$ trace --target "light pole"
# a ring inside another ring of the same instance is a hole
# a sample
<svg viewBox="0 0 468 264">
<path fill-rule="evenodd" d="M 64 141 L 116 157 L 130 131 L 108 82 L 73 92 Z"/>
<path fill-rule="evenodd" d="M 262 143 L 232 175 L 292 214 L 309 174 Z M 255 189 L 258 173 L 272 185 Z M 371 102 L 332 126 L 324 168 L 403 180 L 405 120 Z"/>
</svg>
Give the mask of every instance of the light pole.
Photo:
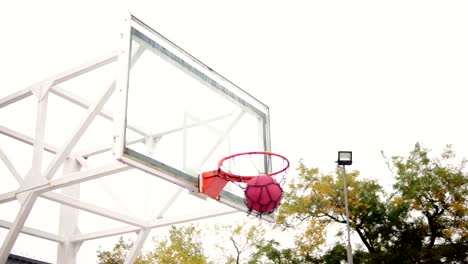
<svg viewBox="0 0 468 264">
<path fill-rule="evenodd" d="M 348 193 L 347 182 L 346 177 L 347 179 L 345 167 L 347 165 L 351 165 L 352 163 L 352 152 L 350 151 L 339 151 L 338 154 L 338 162 L 337 160 L 338 165 L 342 165 L 344 176 L 344 184 L 345 206 L 346 212 L 347 234 L 348 238 L 347 253 L 348 264 L 353 264 L 352 250 L 351 246 L 350 229 L 349 215 L 348 200 Z"/>
</svg>

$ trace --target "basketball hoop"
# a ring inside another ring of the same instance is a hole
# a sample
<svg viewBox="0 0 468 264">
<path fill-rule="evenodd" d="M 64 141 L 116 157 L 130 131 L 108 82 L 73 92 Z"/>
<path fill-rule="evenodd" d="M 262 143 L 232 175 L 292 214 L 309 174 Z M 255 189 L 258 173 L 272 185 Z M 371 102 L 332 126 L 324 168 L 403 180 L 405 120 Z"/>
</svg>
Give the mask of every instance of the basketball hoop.
<svg viewBox="0 0 468 264">
<path fill-rule="evenodd" d="M 219 200 L 219 196 L 229 181 L 235 183 L 244 190 L 245 198 L 245 202 L 249 210 L 249 213 L 254 212 L 260 215 L 271 213 L 279 206 L 282 196 L 283 191 L 281 186 L 284 182 L 290 164 L 288 159 L 281 155 L 275 153 L 262 151 L 255 151 L 235 154 L 225 157 L 218 162 L 218 169 L 213 171 L 203 172 L 200 177 L 200 192 L 212 198 Z M 280 178 L 279 180 L 274 178 Z"/>
</svg>

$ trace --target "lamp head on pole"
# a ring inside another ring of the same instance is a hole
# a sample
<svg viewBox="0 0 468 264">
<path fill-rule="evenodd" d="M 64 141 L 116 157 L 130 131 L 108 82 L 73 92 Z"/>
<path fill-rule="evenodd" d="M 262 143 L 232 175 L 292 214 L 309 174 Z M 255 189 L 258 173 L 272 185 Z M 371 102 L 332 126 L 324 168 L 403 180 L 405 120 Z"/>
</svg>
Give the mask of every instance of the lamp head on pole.
<svg viewBox="0 0 468 264">
<path fill-rule="evenodd" d="M 339 151 L 338 154 L 338 159 L 337 161 L 338 165 L 351 165 L 352 163 L 352 152 L 350 151 Z"/>
</svg>

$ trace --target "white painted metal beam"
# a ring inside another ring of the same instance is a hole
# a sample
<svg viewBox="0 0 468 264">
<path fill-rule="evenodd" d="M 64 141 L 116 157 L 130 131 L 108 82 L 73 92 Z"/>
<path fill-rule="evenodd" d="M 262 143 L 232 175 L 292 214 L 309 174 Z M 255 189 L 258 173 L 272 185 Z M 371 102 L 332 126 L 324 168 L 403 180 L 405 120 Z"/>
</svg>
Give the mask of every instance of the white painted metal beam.
<svg viewBox="0 0 468 264">
<path fill-rule="evenodd" d="M 39 238 L 45 239 L 54 242 L 60 243 L 65 242 L 65 238 L 56 234 L 54 234 L 40 230 L 24 226 L 23 227 L 20 232 L 24 234 L 30 235 Z M 13 223 L 4 220 L 0 220 L 0 227 L 7 229 L 10 229 L 13 224 Z"/>
<path fill-rule="evenodd" d="M 134 263 L 140 251 L 143 246 L 145 241 L 150 233 L 151 229 L 147 228 L 148 229 L 142 229 L 138 234 L 137 240 L 136 240 L 126 258 L 124 264 L 130 264 Z"/>
<path fill-rule="evenodd" d="M 157 214 L 156 218 L 158 219 L 163 218 L 164 215 L 169 209 L 177 199 L 182 193 L 185 189 L 186 188 L 180 187 L 177 190 L 171 197 L 164 206 Z"/>
<path fill-rule="evenodd" d="M 80 150 L 75 154 L 78 156 L 86 157 L 90 157 L 96 155 L 107 152 L 112 150 L 112 148 L 111 144 L 106 144 L 108 145 L 104 145 L 92 147 L 87 149 Z"/>
<path fill-rule="evenodd" d="M 62 204 L 60 205 L 59 226 L 59 234 L 67 239 L 78 233 L 79 211 L 78 209 Z M 57 263 L 76 264 L 76 256 L 81 246 L 81 243 L 71 243 L 67 242 L 57 244 Z M 69 157 L 64 161 L 63 173 L 66 174 L 80 171 L 82 167 L 80 163 L 74 158 Z M 62 196 L 67 196 L 76 199 L 80 198 L 81 191 L 80 184 L 77 184 L 61 189 Z M 44 193 L 42 197 L 44 197 Z"/>
<path fill-rule="evenodd" d="M 211 218 L 235 213 L 239 213 L 239 210 L 228 208 L 230 209 L 220 209 L 212 210 L 200 213 L 195 213 L 191 215 L 182 216 L 170 218 L 162 219 L 156 219 L 148 222 L 148 226 L 151 228 L 156 228 L 171 225 L 179 224 L 189 222 Z"/>
<path fill-rule="evenodd" d="M 28 97 L 32 95 L 32 93 L 30 87 L 23 89 L 16 92 L 12 94 L 1 99 L 0 100 L 0 108 L 2 108 L 9 105 Z"/>
<path fill-rule="evenodd" d="M 60 97 L 81 107 L 87 109 L 92 105 L 92 103 L 76 94 L 70 91 L 68 91 L 57 86 L 53 88 L 52 88 L 50 92 L 55 94 Z M 108 110 L 104 109 L 97 114 L 108 120 L 112 121 L 114 120 L 113 113 Z M 147 134 L 144 130 L 133 125 L 129 124 L 127 127 L 131 130 L 143 136 Z"/>
<path fill-rule="evenodd" d="M 6 193 L 0 194 L 0 204 L 16 200 L 16 191 L 11 191 Z"/>
<path fill-rule="evenodd" d="M 32 167 L 31 169 L 34 173 L 28 174 L 35 178 L 42 178 L 42 175 L 40 175 L 41 170 L 42 172 L 43 155 L 45 143 L 44 139 L 45 135 L 46 120 L 48 104 L 48 96 L 46 95 L 42 100 L 38 102 L 38 107 L 36 120 L 35 139 L 33 147 Z M 28 181 L 28 177 L 24 180 Z"/>
<path fill-rule="evenodd" d="M 67 196 L 52 192 L 44 193 L 39 196 L 49 200 L 68 206 L 85 211 L 101 216 L 114 220 L 118 221 L 143 228 L 147 226 L 145 222 L 136 218 L 118 213 L 105 208 L 101 207 L 78 200 Z"/>
<path fill-rule="evenodd" d="M 235 126 L 244 115 L 245 114 L 245 110 L 241 110 L 236 117 L 235 115 L 229 126 L 219 137 L 218 140 L 214 143 L 212 147 L 204 157 L 200 163 L 198 164 L 198 168 L 201 168 L 211 156 L 215 151 L 220 144 L 228 138 L 229 133 Z"/>
<path fill-rule="evenodd" d="M 34 138 L 21 133 L 21 132 L 16 131 L 0 125 L 0 134 L 2 134 L 9 137 L 32 146 L 34 143 Z M 44 150 L 49 152 L 55 154 L 58 152 L 58 148 L 52 145 L 45 143 L 44 146 Z"/>
<path fill-rule="evenodd" d="M 22 229 L 27 218 L 34 204 L 37 199 L 37 195 L 34 193 L 30 193 L 25 199 L 21 206 L 20 210 L 11 226 L 10 225 L 9 231 L 6 236 L 0 249 L 0 263 L 6 263 L 7 258 L 10 253 L 19 234 Z"/>
<path fill-rule="evenodd" d="M 15 167 L 8 158 L 2 150 L 0 147 L 0 158 L 4 163 L 7 168 L 15 179 L 16 179 L 17 183 L 21 185 L 23 183 L 23 179 Z"/>
<path fill-rule="evenodd" d="M 185 223 L 204 219 L 227 215 L 240 212 L 237 210 L 233 209 L 227 208 L 229 209 L 217 209 L 199 213 L 195 213 L 190 215 L 176 217 L 164 219 L 156 219 L 148 222 L 148 228 L 150 229 L 172 225 Z M 91 233 L 78 235 L 71 239 L 72 242 L 83 242 L 89 240 L 97 239 L 114 236 L 125 234 L 127 233 L 138 232 L 140 228 L 132 226 L 127 226 L 118 228 Z"/>
<path fill-rule="evenodd" d="M 76 94 L 72 92 L 62 88 L 58 86 L 54 86 L 50 91 L 50 93 L 52 93 L 66 100 L 83 108 L 88 109 L 92 104 L 92 103 Z M 103 110 L 99 113 L 99 115 L 108 120 L 113 120 L 112 113 L 108 112 L 110 111 Z"/>
<path fill-rule="evenodd" d="M 101 145 L 103 146 L 98 146 L 87 149 L 81 150 L 77 152 L 76 153 L 77 156 L 88 157 L 89 157 L 103 153 L 113 150 L 111 145 Z M 146 137 L 142 136 L 134 139 L 126 140 L 126 146 L 142 142 L 144 142 L 145 138 Z"/>
<path fill-rule="evenodd" d="M 42 96 L 45 96 L 48 92 L 48 90 L 57 85 L 66 81 L 74 78 L 101 67 L 113 62 L 117 61 L 118 56 L 116 52 L 113 52 L 112 54 L 101 57 L 89 62 L 87 62 L 79 66 L 65 71 L 39 83 L 50 83 L 50 85 L 42 92 Z"/>
<path fill-rule="evenodd" d="M 141 228 L 133 226 L 125 226 L 123 227 L 122 227 L 96 232 L 85 234 L 83 234 L 77 235 L 70 239 L 70 241 L 75 243 L 82 242 L 90 240 L 98 239 L 108 237 L 114 236 L 121 235 L 134 232 L 138 232 Z"/>
<path fill-rule="evenodd" d="M 46 95 L 43 99 L 38 101 L 36 119 L 35 134 L 35 138 L 33 148 L 32 163 L 31 168 L 24 178 L 23 184 L 20 186 L 19 190 L 27 189 L 40 184 L 45 184 L 46 182 L 41 172 L 42 168 L 44 148 L 45 142 L 44 143 L 46 120 L 48 104 L 48 96 Z M 22 204 L 26 197 L 32 195 L 27 192 L 23 193 L 17 193 L 17 200 Z"/>
<path fill-rule="evenodd" d="M 125 164 L 118 162 L 114 162 L 97 168 L 84 171 L 76 172 L 65 175 L 63 177 L 55 179 L 50 181 L 46 184 L 35 186 L 29 189 L 23 190 L 16 193 L 19 193 L 33 190 L 39 193 L 42 193 L 65 187 L 72 185 L 100 178 L 109 175 L 114 174 L 128 170 L 132 168 Z"/>
<path fill-rule="evenodd" d="M 128 68 L 132 69 L 134 65 L 135 65 L 146 49 L 144 46 L 139 46 L 137 50 L 132 54 L 132 58 L 130 63 L 130 67 Z"/>
<path fill-rule="evenodd" d="M 87 159 L 86 159 L 82 156 L 76 156 L 75 160 L 76 158 L 76 160 L 80 165 L 81 166 L 85 169 L 89 169 L 89 165 L 88 164 Z"/>
<path fill-rule="evenodd" d="M 89 108 L 84 118 L 77 129 L 67 141 L 61 149 L 56 155 L 51 163 L 44 173 L 44 175 L 47 179 L 51 179 L 55 173 L 62 164 L 65 159 L 70 153 L 73 148 L 84 133 L 88 127 L 94 119 L 98 112 L 100 112 L 102 108 L 112 94 L 115 89 L 115 80 L 94 105 Z"/>
</svg>

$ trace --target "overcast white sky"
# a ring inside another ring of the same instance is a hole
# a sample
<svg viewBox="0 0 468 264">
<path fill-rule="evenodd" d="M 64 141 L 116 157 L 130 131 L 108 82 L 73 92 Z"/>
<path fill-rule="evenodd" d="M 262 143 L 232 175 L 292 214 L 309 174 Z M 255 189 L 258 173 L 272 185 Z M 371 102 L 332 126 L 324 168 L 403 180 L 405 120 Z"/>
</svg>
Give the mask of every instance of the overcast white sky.
<svg viewBox="0 0 468 264">
<path fill-rule="evenodd" d="M 326 172 L 333 171 L 338 150 L 352 150 L 354 155 L 353 169 L 361 170 L 363 176 L 380 179 L 384 185 L 392 181 L 380 153 L 380 149 L 391 155 L 407 153 L 417 141 L 437 151 L 447 144 L 453 144 L 457 153 L 468 158 L 468 124 L 467 120 L 468 106 L 468 3 L 464 1 L 207 1 L 123 1 L 77 1 L 71 2 L 46 0 L 42 1 L 5 1 L 0 3 L 0 31 L 2 35 L 0 46 L 0 97 L 88 60 L 107 54 L 116 49 L 123 7 L 130 9 L 135 15 L 206 64 L 270 106 L 272 129 L 272 149 L 290 158 L 294 168 L 301 157 L 307 165 L 321 168 Z M 295 177 L 292 169 L 289 177 Z"/>
</svg>

